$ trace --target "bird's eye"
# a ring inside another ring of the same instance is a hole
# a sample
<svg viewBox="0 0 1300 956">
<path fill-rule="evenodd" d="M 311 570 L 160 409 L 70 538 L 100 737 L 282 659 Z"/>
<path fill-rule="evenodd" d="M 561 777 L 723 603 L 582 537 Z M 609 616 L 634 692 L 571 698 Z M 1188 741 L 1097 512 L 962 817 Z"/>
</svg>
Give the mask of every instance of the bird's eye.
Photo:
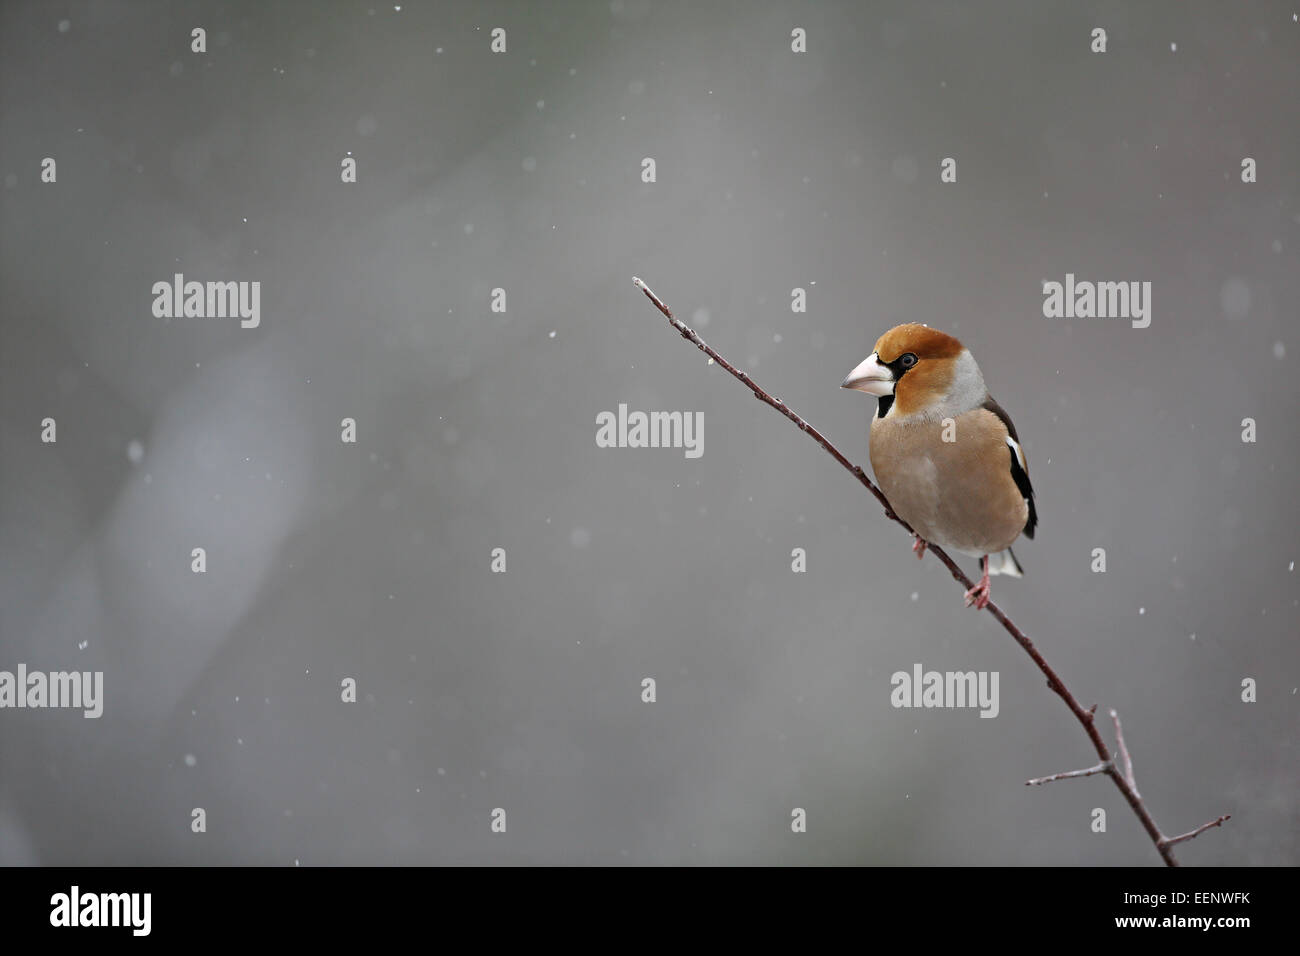
<svg viewBox="0 0 1300 956">
<path fill-rule="evenodd" d="M 899 360 L 901 367 L 905 369 L 909 369 L 917 363 L 918 359 L 915 354 L 910 352 L 902 355 Z"/>
</svg>

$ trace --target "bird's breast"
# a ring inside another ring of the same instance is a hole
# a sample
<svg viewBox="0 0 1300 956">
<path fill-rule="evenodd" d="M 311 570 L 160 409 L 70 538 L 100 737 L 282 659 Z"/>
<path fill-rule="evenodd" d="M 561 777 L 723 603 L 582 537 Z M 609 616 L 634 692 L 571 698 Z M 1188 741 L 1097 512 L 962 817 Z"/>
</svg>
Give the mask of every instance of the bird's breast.
<svg viewBox="0 0 1300 956">
<path fill-rule="evenodd" d="M 873 419 L 870 441 L 870 459 L 879 483 L 894 509 L 924 540 L 973 556 L 1000 551 L 1011 545 L 1027 521 L 1027 506 L 1010 473 L 1009 451 L 999 429 L 990 425 L 991 414 L 978 410 L 945 421 Z"/>
</svg>

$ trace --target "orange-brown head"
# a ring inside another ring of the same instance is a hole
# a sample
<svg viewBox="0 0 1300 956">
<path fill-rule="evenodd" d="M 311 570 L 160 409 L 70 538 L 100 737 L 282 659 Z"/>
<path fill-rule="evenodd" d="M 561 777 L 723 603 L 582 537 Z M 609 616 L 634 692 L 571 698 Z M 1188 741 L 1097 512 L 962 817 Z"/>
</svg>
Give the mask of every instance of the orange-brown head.
<svg viewBox="0 0 1300 956">
<path fill-rule="evenodd" d="M 984 383 L 977 366 L 959 340 L 941 331 L 920 324 L 910 323 L 893 327 L 879 338 L 871 355 L 845 378 L 841 387 L 863 391 L 881 398 L 880 418 L 890 413 L 903 417 L 949 409 L 957 405 L 976 405 L 985 398 Z"/>
</svg>

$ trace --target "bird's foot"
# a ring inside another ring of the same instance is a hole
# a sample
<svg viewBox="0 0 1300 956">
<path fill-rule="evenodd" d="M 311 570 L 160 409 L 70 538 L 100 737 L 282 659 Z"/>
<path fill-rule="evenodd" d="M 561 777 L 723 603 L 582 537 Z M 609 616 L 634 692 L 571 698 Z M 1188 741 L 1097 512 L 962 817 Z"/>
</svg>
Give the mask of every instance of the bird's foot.
<svg viewBox="0 0 1300 956">
<path fill-rule="evenodd" d="M 914 535 L 915 539 L 911 549 L 916 555 L 918 559 L 923 559 L 923 557 L 927 547 L 927 542 L 918 535 Z"/>
<path fill-rule="evenodd" d="M 969 607 L 973 606 L 977 609 L 982 610 L 990 603 L 990 585 L 988 569 L 986 564 L 984 572 L 979 583 L 965 593 L 965 605 Z"/>
</svg>

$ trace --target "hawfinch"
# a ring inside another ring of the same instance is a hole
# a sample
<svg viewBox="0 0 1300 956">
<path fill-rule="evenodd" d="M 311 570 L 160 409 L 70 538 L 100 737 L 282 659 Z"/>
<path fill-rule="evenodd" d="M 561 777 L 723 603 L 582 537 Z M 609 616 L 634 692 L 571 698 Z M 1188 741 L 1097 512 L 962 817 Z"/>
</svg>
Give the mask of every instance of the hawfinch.
<svg viewBox="0 0 1300 956">
<path fill-rule="evenodd" d="M 989 603 L 989 574 L 1023 575 L 1010 546 L 1022 532 L 1031 539 L 1038 519 L 1026 459 L 1010 416 L 989 396 L 982 374 L 971 354 L 956 338 L 920 324 L 904 324 L 887 331 L 877 342 L 872 354 L 849 373 L 840 386 L 878 396 L 878 408 L 871 424 L 869 449 L 872 468 L 893 509 L 918 535 L 912 549 L 922 558 L 927 543 L 982 559 L 982 579 L 966 595 L 966 603 L 982 609 Z"/>
</svg>

